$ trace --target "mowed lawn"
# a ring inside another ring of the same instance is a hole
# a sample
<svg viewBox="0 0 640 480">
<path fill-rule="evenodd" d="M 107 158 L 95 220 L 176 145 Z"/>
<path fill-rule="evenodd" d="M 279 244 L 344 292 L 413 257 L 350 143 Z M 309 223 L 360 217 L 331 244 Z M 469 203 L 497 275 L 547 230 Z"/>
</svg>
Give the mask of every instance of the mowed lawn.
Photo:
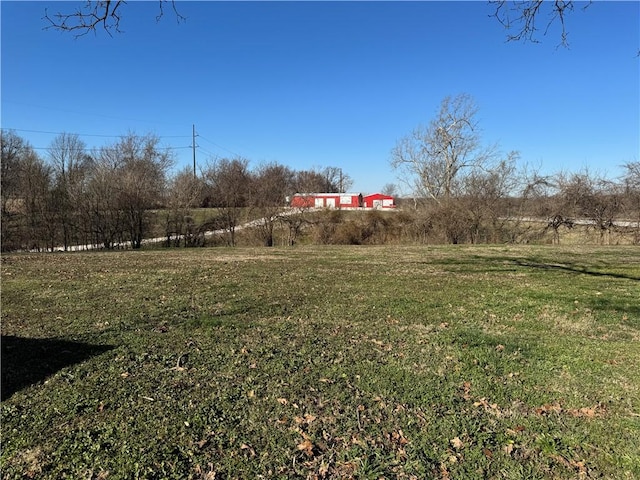
<svg viewBox="0 0 640 480">
<path fill-rule="evenodd" d="M 207 249 L 2 256 L 2 478 L 102 479 L 361 478 L 519 479 L 524 478 L 640 478 L 640 251 L 639 247 L 419 246 L 413 247 L 331 247 Z"/>
</svg>

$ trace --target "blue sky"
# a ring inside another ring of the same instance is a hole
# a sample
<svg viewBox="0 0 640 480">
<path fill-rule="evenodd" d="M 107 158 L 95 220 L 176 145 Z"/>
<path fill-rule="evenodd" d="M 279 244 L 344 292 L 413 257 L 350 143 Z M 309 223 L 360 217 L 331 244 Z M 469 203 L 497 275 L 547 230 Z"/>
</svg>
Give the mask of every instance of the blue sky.
<svg viewBox="0 0 640 480">
<path fill-rule="evenodd" d="M 77 39 L 72 35 L 44 29 L 43 12 L 72 11 L 75 2 L 2 2 L 1 91 L 1 127 L 15 129 L 44 155 L 56 132 L 78 133 L 89 146 L 107 145 L 128 132 L 158 134 L 165 146 L 175 147 L 177 167 L 192 165 L 191 139 L 192 125 L 197 129 L 197 163 L 217 157 L 244 156 L 254 165 L 275 161 L 295 169 L 330 166 L 340 167 L 355 180 L 352 190 L 370 193 L 398 180 L 388 161 L 396 140 L 433 118 L 444 96 L 468 93 L 476 99 L 485 143 L 498 143 L 503 151 L 519 150 L 522 161 L 549 173 L 587 169 L 613 178 L 621 173 L 621 164 L 640 160 L 640 44 L 640 2 L 594 2 L 585 11 L 578 7 L 566 20 L 570 48 L 558 48 L 559 32 L 552 28 L 539 44 L 506 42 L 506 32 L 491 15 L 492 7 L 482 2 L 178 2 L 179 12 L 188 19 L 179 25 L 169 8 L 157 24 L 158 2 L 131 2 L 124 7 L 120 33 L 110 37 L 102 30 Z"/>
</svg>

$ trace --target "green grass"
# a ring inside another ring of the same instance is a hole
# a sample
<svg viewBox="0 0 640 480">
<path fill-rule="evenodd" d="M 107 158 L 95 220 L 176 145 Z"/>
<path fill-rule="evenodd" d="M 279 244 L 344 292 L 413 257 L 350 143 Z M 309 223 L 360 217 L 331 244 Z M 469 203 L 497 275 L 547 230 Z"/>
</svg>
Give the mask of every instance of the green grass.
<svg viewBox="0 0 640 480">
<path fill-rule="evenodd" d="M 217 478 L 640 478 L 640 250 L 632 247 L 308 247 L 289 249 L 217 249 L 2 256 L 2 478 L 14 478 Z"/>
</svg>

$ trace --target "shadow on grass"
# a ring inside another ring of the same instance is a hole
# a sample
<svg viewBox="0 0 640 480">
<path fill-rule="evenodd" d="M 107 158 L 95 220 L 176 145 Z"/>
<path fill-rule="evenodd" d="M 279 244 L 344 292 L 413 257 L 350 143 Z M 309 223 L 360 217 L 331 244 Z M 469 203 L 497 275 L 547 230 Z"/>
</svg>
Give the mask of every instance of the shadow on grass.
<svg viewBox="0 0 640 480">
<path fill-rule="evenodd" d="M 540 262 L 521 260 L 514 260 L 514 263 L 523 267 L 535 268 L 547 270 L 560 270 L 579 274 L 626 279 L 640 281 L 640 277 L 612 272 L 603 272 L 590 270 L 585 267 L 580 267 L 570 264 L 540 263 Z"/>
<path fill-rule="evenodd" d="M 110 350 L 114 347 L 107 345 L 94 345 L 51 338 L 52 339 L 36 339 L 2 335 L 1 340 L 1 401 L 5 400 L 18 391 L 30 385 L 42 381 L 62 368 L 82 362 L 92 357 Z"/>
</svg>

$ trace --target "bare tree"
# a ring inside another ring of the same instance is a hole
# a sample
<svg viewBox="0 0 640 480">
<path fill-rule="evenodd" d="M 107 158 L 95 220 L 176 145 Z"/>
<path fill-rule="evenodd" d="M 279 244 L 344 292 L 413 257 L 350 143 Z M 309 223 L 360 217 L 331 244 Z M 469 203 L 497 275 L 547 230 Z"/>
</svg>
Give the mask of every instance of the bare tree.
<svg viewBox="0 0 640 480">
<path fill-rule="evenodd" d="M 182 239 L 185 247 L 194 246 L 198 243 L 200 235 L 205 233 L 195 224 L 192 212 L 193 208 L 199 205 L 203 189 L 203 183 L 201 179 L 194 176 L 192 170 L 188 167 L 187 166 L 170 179 L 167 200 L 167 215 L 166 219 L 165 232 L 167 236 L 167 245 L 171 247 L 171 237 L 175 234 L 175 243 L 177 247 Z"/>
<path fill-rule="evenodd" d="M 640 243 L 640 164 L 639 160 L 634 162 L 629 162 L 624 165 L 626 172 L 622 179 L 622 182 L 624 190 L 624 207 L 627 216 L 635 222 L 635 228 L 634 243 Z"/>
<path fill-rule="evenodd" d="M 593 224 L 594 228 L 599 232 L 600 244 L 610 244 L 612 240 L 612 233 L 617 230 L 616 221 L 618 216 L 622 210 L 623 188 L 619 185 L 609 179 L 602 177 L 594 178 L 594 187 L 592 191 L 591 199 L 587 201 L 585 212 Z"/>
<path fill-rule="evenodd" d="M 251 207 L 260 219 L 255 226 L 265 246 L 274 246 L 274 229 L 277 221 L 286 203 L 286 198 L 295 193 L 293 186 L 294 172 L 287 167 L 276 163 L 262 164 L 253 174 L 250 191 L 250 203 Z"/>
<path fill-rule="evenodd" d="M 159 147 L 159 138 L 153 135 L 148 135 L 141 137 L 130 133 L 120 139 L 118 143 L 112 147 L 120 158 L 119 181 L 119 207 L 123 212 L 132 248 L 140 248 L 149 226 L 149 210 L 160 206 L 164 200 L 164 192 L 166 185 L 166 174 L 173 161 L 170 151 Z"/>
<path fill-rule="evenodd" d="M 119 160 L 112 149 L 104 147 L 92 153 L 94 160 L 87 186 L 85 200 L 82 205 L 82 216 L 85 227 L 89 232 L 90 243 L 97 246 L 101 246 L 107 250 L 124 241 L 124 219 L 118 204 Z"/>
<path fill-rule="evenodd" d="M 88 0 L 80 7 L 75 8 L 71 13 L 63 13 L 59 12 L 50 16 L 46 8 L 44 18 L 48 23 L 47 29 L 51 28 L 57 30 L 65 32 L 73 32 L 77 38 L 91 32 L 96 33 L 97 29 L 101 28 L 111 36 L 112 32 L 121 33 L 120 25 L 122 12 L 127 2 L 123 0 L 108 0 L 92 1 Z M 164 15 L 165 4 L 169 2 L 178 22 L 186 20 L 177 10 L 176 0 L 159 0 L 159 11 L 155 21 L 159 21 Z"/>
<path fill-rule="evenodd" d="M 550 176 L 540 175 L 538 171 L 533 171 L 525 175 L 524 182 L 525 186 L 521 195 L 521 197 L 524 207 L 521 213 L 531 217 L 527 219 L 536 222 L 541 219 L 545 225 L 540 233 L 544 234 L 552 230 L 552 244 L 560 244 L 560 232 L 562 228 L 571 229 L 574 225 L 574 220 L 570 215 L 567 210 L 560 192 L 558 176 Z"/>
<path fill-rule="evenodd" d="M 624 166 L 626 173 L 623 179 L 624 184 L 629 188 L 635 190 L 640 191 L 640 161 L 633 162 L 627 162 Z"/>
<path fill-rule="evenodd" d="M 86 145 L 77 134 L 61 133 L 53 139 L 49 147 L 48 152 L 55 175 L 61 179 L 64 183 L 77 181 L 75 177 L 81 176 L 87 161 Z"/>
<path fill-rule="evenodd" d="M 310 225 L 314 224 L 314 220 L 310 217 L 309 212 L 312 207 L 296 207 L 296 208 L 278 217 L 281 223 L 287 226 L 288 230 L 288 235 L 287 244 L 291 246 L 295 245 L 302 232 L 304 227 Z"/>
<path fill-rule="evenodd" d="M 494 243 L 501 240 L 501 236 L 505 223 L 511 221 L 504 214 L 507 200 L 509 196 L 515 194 L 518 185 L 517 162 L 520 155 L 516 152 L 510 152 L 507 157 L 488 170 L 477 170 L 466 176 L 463 181 L 461 203 L 467 207 L 469 221 L 469 236 L 472 243 L 477 243 L 482 240 Z"/>
<path fill-rule="evenodd" d="M 496 155 L 496 147 L 482 147 L 476 114 L 478 110 L 473 98 L 466 94 L 462 94 L 455 97 L 446 97 L 442 102 L 438 114 L 427 127 L 420 126 L 408 135 L 399 140 L 391 153 L 391 165 L 399 174 L 399 179 L 410 187 L 417 195 L 428 197 L 439 203 L 459 193 L 462 178 L 465 174 L 485 168 Z"/>
<path fill-rule="evenodd" d="M 342 168 L 337 167 L 316 167 L 309 170 L 303 170 L 296 173 L 294 180 L 294 188 L 297 193 L 335 193 L 344 192 L 351 188 L 353 182 L 350 176 L 344 173 Z"/>
<path fill-rule="evenodd" d="M 114 144 L 102 147 L 94 153 L 95 161 L 87 188 L 88 195 L 87 204 L 91 209 L 88 213 L 95 242 L 107 248 L 113 248 L 116 244 L 129 240 L 133 249 L 140 248 L 143 240 L 149 231 L 151 210 L 163 206 L 166 183 L 166 174 L 172 163 L 172 155 L 170 150 L 159 147 L 159 138 L 153 135 L 138 136 L 130 132 Z"/>
<path fill-rule="evenodd" d="M 396 196 L 397 194 L 398 189 L 396 184 L 394 183 L 387 183 L 381 188 L 381 193 L 387 195 L 392 196 Z"/>
<path fill-rule="evenodd" d="M 82 200 L 83 185 L 88 169 L 90 158 L 86 152 L 86 145 L 77 134 L 61 133 L 51 142 L 48 152 L 54 176 L 54 185 L 53 199 L 59 224 L 62 231 L 62 241 L 65 252 L 73 240 L 79 241 L 78 230 L 77 226 L 79 206 Z"/>
<path fill-rule="evenodd" d="M 2 171 L 1 184 L 2 210 L 2 250 L 52 248 L 55 244 L 57 229 L 55 220 L 52 218 L 54 210 L 51 200 L 52 190 L 52 173 L 50 168 L 26 141 L 11 131 L 2 131 L 1 137 L 2 157 L 1 161 Z"/>
<path fill-rule="evenodd" d="M 2 130 L 0 134 L 1 156 L 0 164 L 1 168 L 1 202 L 2 250 L 27 249 L 42 249 L 52 245 L 52 238 L 56 238 L 51 231 L 49 195 L 51 191 L 51 170 L 37 154 L 30 144 L 13 132 Z"/>
<path fill-rule="evenodd" d="M 342 168 L 338 167 L 325 167 L 319 171 L 324 178 L 328 189 L 323 191 L 327 193 L 332 192 L 342 193 L 347 191 L 352 187 L 353 182 L 350 176 L 344 172 Z"/>
<path fill-rule="evenodd" d="M 50 215 L 49 195 L 51 188 L 51 169 L 32 149 L 23 157 L 20 167 L 20 192 L 23 199 L 26 223 L 22 244 L 23 248 L 40 250 L 55 246 L 55 228 Z"/>
<path fill-rule="evenodd" d="M 0 166 L 1 170 L 0 175 L 0 180 L 1 184 L 0 189 L 3 233 L 2 238 L 6 240 L 4 228 L 8 225 L 8 220 L 11 213 L 16 210 L 21 197 L 20 192 L 20 163 L 24 156 L 32 150 L 31 146 L 21 137 L 11 130 L 1 130 L 0 135 L 1 157 Z"/>
<path fill-rule="evenodd" d="M 601 244 L 610 243 L 612 229 L 615 225 L 615 218 L 621 207 L 621 192 L 617 185 L 604 177 L 593 174 L 586 169 L 577 173 L 559 175 L 559 193 L 564 207 L 570 216 L 577 220 L 588 222 L 588 226 L 593 227 L 599 234 Z"/>
<path fill-rule="evenodd" d="M 211 193 L 212 205 L 218 208 L 220 213 L 220 219 L 227 233 L 227 244 L 234 247 L 236 243 L 235 234 L 244 210 L 248 205 L 248 200 L 250 180 L 250 173 L 248 167 L 248 160 L 240 158 L 234 159 L 219 159 L 208 166 L 204 173 L 204 179 Z"/>
</svg>

